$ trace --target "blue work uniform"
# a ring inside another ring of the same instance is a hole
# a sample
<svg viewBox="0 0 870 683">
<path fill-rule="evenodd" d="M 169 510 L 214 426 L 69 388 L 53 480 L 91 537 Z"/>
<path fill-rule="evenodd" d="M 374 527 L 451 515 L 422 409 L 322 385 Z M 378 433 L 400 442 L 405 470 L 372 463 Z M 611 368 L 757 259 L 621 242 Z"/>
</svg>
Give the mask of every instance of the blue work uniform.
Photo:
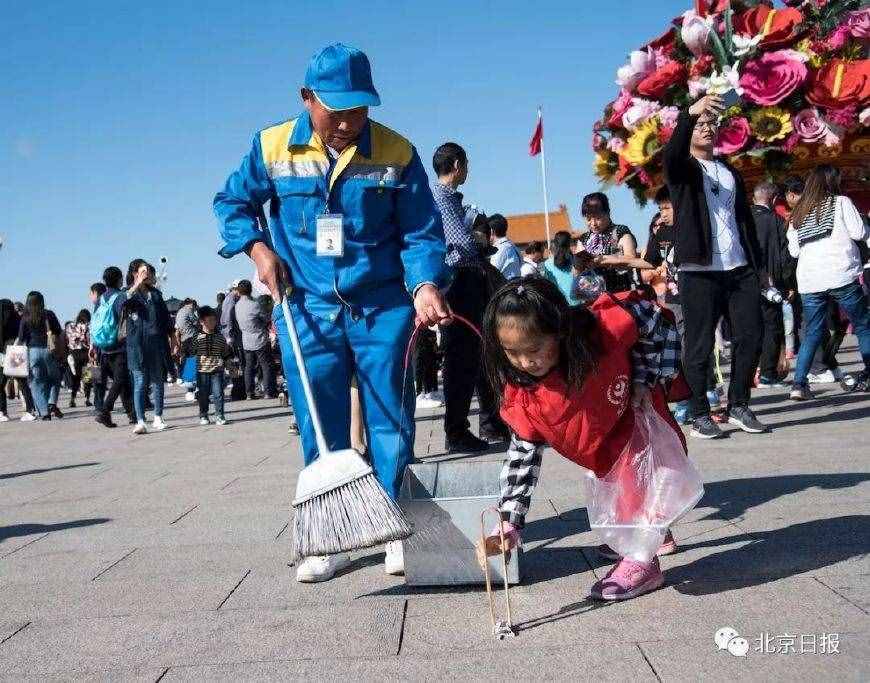
<svg viewBox="0 0 870 683">
<path fill-rule="evenodd" d="M 378 479 L 391 496 L 397 496 L 405 466 L 413 459 L 414 393 L 403 370 L 404 353 L 413 324 L 412 294 L 424 282 L 444 287 L 449 278 L 441 217 L 433 201 L 426 174 L 416 150 L 406 139 L 375 121 L 367 122 L 358 140 L 334 159 L 313 130 L 308 113 L 265 129 L 254 135 L 252 149 L 213 200 L 223 243 L 219 253 L 229 259 L 257 240 L 267 243 L 287 264 L 295 290 L 289 302 L 329 448 L 336 450 L 350 447 L 350 384 L 353 373 L 357 375 L 371 461 Z M 280 305 L 275 307 L 273 315 L 279 334 L 284 369 L 300 429 L 305 465 L 317 458 L 316 441 Z M 345 248 L 340 258 L 316 255 L 317 218 L 325 214 L 341 214 Z M 270 204 L 269 230 L 264 231 L 258 219 L 267 200 Z M 404 397 L 404 421 L 400 423 Z"/>
</svg>

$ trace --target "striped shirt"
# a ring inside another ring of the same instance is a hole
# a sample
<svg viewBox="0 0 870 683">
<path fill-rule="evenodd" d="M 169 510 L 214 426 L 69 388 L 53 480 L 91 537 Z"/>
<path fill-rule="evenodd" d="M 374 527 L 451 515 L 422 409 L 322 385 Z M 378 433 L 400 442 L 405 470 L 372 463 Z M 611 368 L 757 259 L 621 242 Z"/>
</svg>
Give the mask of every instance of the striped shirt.
<svg viewBox="0 0 870 683">
<path fill-rule="evenodd" d="M 199 373 L 211 373 L 220 370 L 224 367 L 224 362 L 232 353 L 225 338 L 217 332 L 209 333 L 199 332 L 193 342 L 190 352 L 197 357 Z"/>
<path fill-rule="evenodd" d="M 626 302 L 622 304 L 636 321 L 639 337 L 631 351 L 633 381 L 652 386 L 674 377 L 680 369 L 680 338 L 675 324 L 663 314 L 660 307 L 648 301 L 642 300 L 636 302 Z M 512 433 L 505 463 L 500 475 L 500 501 L 499 506 L 503 519 L 522 529 L 531 502 L 531 498 L 539 478 L 542 454 L 546 444 L 526 441 Z"/>
</svg>

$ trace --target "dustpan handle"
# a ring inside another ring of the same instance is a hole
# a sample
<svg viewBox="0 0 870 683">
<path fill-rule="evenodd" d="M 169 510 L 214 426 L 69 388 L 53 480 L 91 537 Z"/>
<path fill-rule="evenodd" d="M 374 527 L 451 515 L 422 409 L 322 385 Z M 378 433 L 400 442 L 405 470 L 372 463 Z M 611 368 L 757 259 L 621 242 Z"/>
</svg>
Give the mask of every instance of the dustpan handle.
<svg viewBox="0 0 870 683">
<path fill-rule="evenodd" d="M 288 286 L 282 294 L 281 303 L 283 313 L 295 359 L 298 368 L 310 418 L 314 429 L 318 453 L 322 456 L 330 451 L 325 440 L 320 418 L 314 398 L 299 341 L 296 326 L 288 305 L 288 298 L 293 290 Z"/>
</svg>

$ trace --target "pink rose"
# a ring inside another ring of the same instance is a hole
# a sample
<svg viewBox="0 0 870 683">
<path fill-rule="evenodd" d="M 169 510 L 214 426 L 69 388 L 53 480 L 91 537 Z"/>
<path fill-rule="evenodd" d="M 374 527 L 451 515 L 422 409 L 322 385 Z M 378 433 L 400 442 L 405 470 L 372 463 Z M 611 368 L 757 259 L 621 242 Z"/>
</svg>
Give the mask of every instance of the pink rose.
<svg viewBox="0 0 870 683">
<path fill-rule="evenodd" d="M 828 121 L 825 121 L 826 131 L 825 135 L 822 140 L 822 144 L 826 147 L 835 147 L 841 144 L 844 132 L 843 128 Z"/>
<path fill-rule="evenodd" d="M 797 89 L 807 78 L 807 70 L 804 64 L 781 52 L 768 52 L 749 62 L 745 65 L 739 82 L 744 91 L 744 98 L 756 104 L 767 106 L 776 105 Z"/>
<path fill-rule="evenodd" d="M 648 48 L 645 50 L 638 50 L 631 52 L 629 59 L 629 63 L 620 68 L 617 72 L 617 76 L 616 83 L 622 88 L 626 90 L 632 91 L 638 83 L 650 73 L 656 69 L 656 64 L 658 56 L 653 48 Z"/>
<path fill-rule="evenodd" d="M 679 115 L 679 108 L 674 106 L 669 106 L 661 109 L 658 114 L 661 124 L 663 128 L 672 128 L 676 126 L 677 119 Z"/>
<path fill-rule="evenodd" d="M 622 118 L 622 124 L 628 130 L 633 131 L 640 125 L 652 117 L 662 108 L 660 104 L 651 100 L 640 98 L 633 98 L 631 106 L 627 109 Z"/>
<path fill-rule="evenodd" d="M 787 153 L 791 153 L 799 143 L 801 140 L 799 136 L 796 133 L 792 132 L 781 145 L 782 150 Z"/>
<path fill-rule="evenodd" d="M 809 143 L 817 143 L 824 139 L 827 134 L 828 127 L 815 108 L 806 108 L 794 115 L 792 121 L 795 134 L 802 140 Z"/>
<path fill-rule="evenodd" d="M 845 25 L 840 25 L 828 36 L 824 42 L 824 44 L 827 50 L 834 51 L 841 49 L 846 43 L 850 35 L 850 29 Z"/>
<path fill-rule="evenodd" d="M 750 137 L 750 125 L 748 121 L 745 117 L 732 117 L 719 131 L 716 143 L 716 148 L 718 153 L 727 156 L 741 151 L 746 145 Z"/>
<path fill-rule="evenodd" d="M 632 104 L 632 94 L 627 90 L 623 89 L 612 105 L 611 115 L 607 124 L 609 128 L 617 128 L 622 127 L 622 119 L 623 115 Z"/>
<path fill-rule="evenodd" d="M 853 37 L 861 39 L 870 39 L 870 7 L 853 11 L 847 14 L 843 25 L 848 27 L 849 32 Z"/>
</svg>

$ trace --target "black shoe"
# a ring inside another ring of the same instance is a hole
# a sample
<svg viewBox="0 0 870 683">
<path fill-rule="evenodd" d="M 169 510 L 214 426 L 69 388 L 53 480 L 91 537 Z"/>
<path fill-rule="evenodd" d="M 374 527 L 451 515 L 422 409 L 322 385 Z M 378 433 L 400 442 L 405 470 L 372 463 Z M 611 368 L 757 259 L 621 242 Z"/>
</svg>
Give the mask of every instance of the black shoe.
<svg viewBox="0 0 870 683">
<path fill-rule="evenodd" d="M 805 385 L 797 385 L 796 383 L 793 387 L 789 395 L 789 400 L 800 401 L 805 401 L 814 399 L 814 396 L 810 389 Z"/>
<path fill-rule="evenodd" d="M 114 423 L 109 415 L 101 413 L 96 416 L 95 421 L 100 424 L 108 428 L 114 428 L 118 426 Z"/>
<path fill-rule="evenodd" d="M 136 419 L 135 415 L 128 414 L 127 416 L 130 425 L 136 425 L 138 422 L 137 417 Z"/>
<path fill-rule="evenodd" d="M 52 418 L 51 414 L 47 414 L 49 415 L 40 416 L 42 417 L 40 419 L 43 421 L 50 421 Z"/>
<path fill-rule="evenodd" d="M 85 407 L 92 407 L 93 405 L 90 399 L 86 399 L 85 403 Z"/>
<path fill-rule="evenodd" d="M 507 431 L 496 430 L 480 430 L 479 435 L 480 439 L 492 443 L 502 443 L 509 440 L 509 435 Z"/>
<path fill-rule="evenodd" d="M 729 409 L 728 416 L 728 420 L 729 424 L 735 425 L 745 432 L 755 434 L 768 432 L 769 428 L 758 420 L 749 408 L 744 406 L 733 406 Z"/>
<path fill-rule="evenodd" d="M 49 413 L 50 415 L 59 419 L 63 419 L 64 415 L 56 405 L 49 404 Z"/>
<path fill-rule="evenodd" d="M 705 416 L 695 418 L 690 433 L 691 437 L 703 439 L 713 439 L 722 437 L 723 433 L 719 427 L 708 414 Z"/>
<path fill-rule="evenodd" d="M 489 449 L 489 443 L 476 437 L 470 432 L 467 431 L 455 439 L 448 439 L 446 444 L 448 453 L 476 453 L 483 452 Z"/>
<path fill-rule="evenodd" d="M 75 408 L 77 407 L 76 402 L 74 399 L 70 399 L 68 407 L 71 408 Z"/>
<path fill-rule="evenodd" d="M 865 370 L 857 374 L 854 378 L 856 380 L 855 385 L 850 391 L 870 392 L 870 372 Z"/>
</svg>

